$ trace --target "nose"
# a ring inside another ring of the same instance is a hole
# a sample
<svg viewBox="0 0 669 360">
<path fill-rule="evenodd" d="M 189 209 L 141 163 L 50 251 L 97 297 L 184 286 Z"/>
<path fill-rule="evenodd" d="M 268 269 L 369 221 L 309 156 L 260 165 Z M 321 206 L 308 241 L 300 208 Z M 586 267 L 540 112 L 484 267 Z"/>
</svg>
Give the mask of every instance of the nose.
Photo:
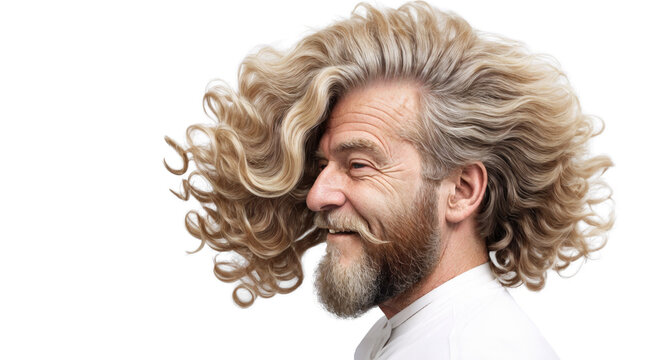
<svg viewBox="0 0 669 360">
<path fill-rule="evenodd" d="M 318 176 L 310 190 L 307 197 L 307 205 L 309 209 L 315 212 L 331 210 L 343 206 L 346 201 L 346 197 L 343 191 L 344 181 L 344 175 L 337 172 L 334 166 L 326 166 Z"/>
</svg>

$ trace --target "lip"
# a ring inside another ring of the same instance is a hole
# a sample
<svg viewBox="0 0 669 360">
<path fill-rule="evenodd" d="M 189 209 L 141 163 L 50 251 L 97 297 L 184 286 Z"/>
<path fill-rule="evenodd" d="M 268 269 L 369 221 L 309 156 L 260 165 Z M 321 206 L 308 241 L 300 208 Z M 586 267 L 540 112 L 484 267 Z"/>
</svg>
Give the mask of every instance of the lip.
<svg viewBox="0 0 669 360">
<path fill-rule="evenodd" d="M 359 238 L 359 234 L 357 233 L 329 233 L 328 231 L 327 235 L 326 240 L 329 243 L 339 243 L 344 242 L 348 240 L 353 240 Z"/>
</svg>

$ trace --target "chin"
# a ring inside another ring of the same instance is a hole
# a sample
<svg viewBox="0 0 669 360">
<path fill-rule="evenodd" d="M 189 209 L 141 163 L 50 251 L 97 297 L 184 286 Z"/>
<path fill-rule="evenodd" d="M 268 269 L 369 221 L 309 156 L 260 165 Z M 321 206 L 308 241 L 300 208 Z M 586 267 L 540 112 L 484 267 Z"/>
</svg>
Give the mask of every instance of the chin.
<svg viewBox="0 0 669 360">
<path fill-rule="evenodd" d="M 378 269 L 362 251 L 347 257 L 342 255 L 338 247 L 328 244 L 326 253 L 318 267 L 315 278 L 315 284 L 320 302 L 324 305 L 325 309 L 341 318 L 353 318 L 361 315 L 375 305 L 374 300 L 378 291 L 378 283 L 379 273 Z"/>
</svg>

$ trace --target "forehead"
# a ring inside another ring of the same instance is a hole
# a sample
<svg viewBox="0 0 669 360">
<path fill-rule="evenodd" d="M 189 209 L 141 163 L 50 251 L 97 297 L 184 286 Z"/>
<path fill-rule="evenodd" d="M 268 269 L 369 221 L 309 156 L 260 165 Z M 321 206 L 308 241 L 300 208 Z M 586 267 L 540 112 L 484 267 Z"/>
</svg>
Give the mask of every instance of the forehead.
<svg viewBox="0 0 669 360">
<path fill-rule="evenodd" d="M 351 91 L 337 101 L 328 119 L 324 135 L 321 140 L 320 149 L 325 150 L 339 142 L 350 140 L 352 137 L 365 139 L 379 142 L 382 147 L 388 146 L 387 142 L 393 140 L 400 140 L 399 135 L 401 129 L 407 126 L 413 126 L 417 119 L 417 114 L 419 98 L 419 88 L 418 84 L 406 81 L 400 82 L 379 81 Z"/>
</svg>

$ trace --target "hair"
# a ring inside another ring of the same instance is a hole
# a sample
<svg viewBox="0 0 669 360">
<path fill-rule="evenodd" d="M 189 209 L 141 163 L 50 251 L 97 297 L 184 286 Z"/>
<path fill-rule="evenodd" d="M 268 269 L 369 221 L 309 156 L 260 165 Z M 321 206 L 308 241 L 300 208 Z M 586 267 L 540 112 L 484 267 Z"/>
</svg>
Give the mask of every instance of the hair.
<svg viewBox="0 0 669 360">
<path fill-rule="evenodd" d="M 318 172 L 312 157 L 333 104 L 347 92 L 375 80 L 412 80 L 421 85 L 421 100 L 418 125 L 405 128 L 402 135 L 416 146 L 423 159 L 423 177 L 439 180 L 456 168 L 481 160 L 489 174 L 486 193 L 477 215 L 477 230 L 489 249 L 492 269 L 504 286 L 525 285 L 534 291 L 543 288 L 549 268 L 560 271 L 602 247 L 613 222 L 613 210 L 603 216 L 595 211 L 596 205 L 611 198 L 610 188 L 598 176 L 613 164 L 607 156 L 588 156 L 587 141 L 604 129 L 595 125 L 597 118 L 583 114 L 576 96 L 558 65 L 549 57 L 532 54 L 520 43 L 472 29 L 466 21 L 453 13 L 440 11 L 423 2 L 410 2 L 396 9 L 377 9 L 367 4 L 358 5 L 350 16 L 304 38 L 286 53 L 267 46 L 246 57 L 239 68 L 238 92 L 221 83 L 210 86 L 204 97 L 205 109 L 213 115 L 214 123 L 193 125 L 187 129 L 185 148 L 166 137 L 167 142 L 179 153 L 184 162 L 182 168 L 165 167 L 174 174 L 186 175 L 190 161 L 197 167 L 183 181 L 183 193 L 172 192 L 185 201 L 191 195 L 201 203 L 202 211 L 190 210 L 184 220 L 188 232 L 202 241 L 196 252 L 206 244 L 217 252 L 236 256 L 215 259 L 214 272 L 220 281 L 239 282 L 233 293 L 234 302 L 246 308 L 257 298 L 293 291 L 303 280 L 301 257 L 305 251 L 323 241 L 318 231 L 313 231 L 314 214 L 306 207 L 306 196 Z M 238 291 L 245 290 L 252 296 L 243 300 Z M 204 180 L 204 188 L 196 186 L 197 178 Z M 201 134 L 208 141 L 196 142 Z"/>
</svg>

